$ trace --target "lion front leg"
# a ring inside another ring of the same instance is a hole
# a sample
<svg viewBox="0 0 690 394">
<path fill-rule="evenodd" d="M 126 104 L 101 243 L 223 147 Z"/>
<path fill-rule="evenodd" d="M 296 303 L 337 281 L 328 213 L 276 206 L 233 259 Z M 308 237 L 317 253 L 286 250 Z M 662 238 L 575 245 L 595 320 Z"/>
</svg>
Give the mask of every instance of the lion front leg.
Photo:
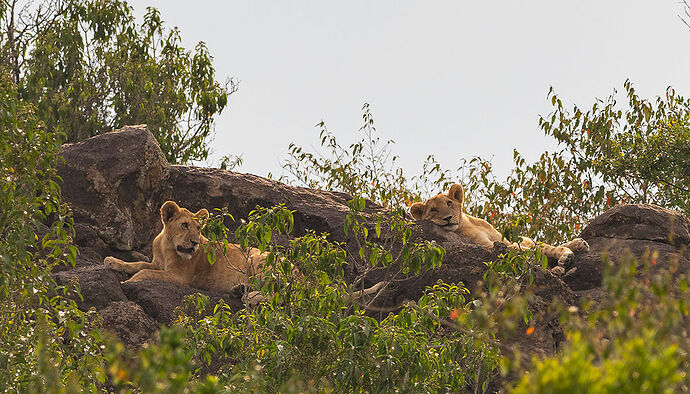
<svg viewBox="0 0 690 394">
<path fill-rule="evenodd" d="M 162 281 L 172 283 L 178 285 L 186 285 L 179 277 L 172 274 L 170 272 L 156 269 L 142 269 L 124 283 L 137 282 L 147 280 L 151 280 Z"/>
<path fill-rule="evenodd" d="M 552 272 L 558 275 L 563 275 L 566 271 L 573 263 L 575 255 L 575 252 L 589 252 L 589 245 L 583 238 L 576 238 L 553 249 L 558 259 L 558 265 L 552 269 Z"/>
<path fill-rule="evenodd" d="M 589 246 L 587 242 L 583 239 L 581 238 L 576 238 L 560 246 L 565 247 L 567 248 L 574 252 L 588 252 L 589 250 Z"/>
<path fill-rule="evenodd" d="M 561 275 L 565 274 L 566 270 L 572 263 L 574 259 L 574 253 L 568 248 L 562 245 L 557 247 L 547 244 L 543 243 L 539 243 L 537 247 L 540 252 L 547 256 L 547 258 L 557 260 L 557 264 L 555 267 L 551 268 L 551 272 L 557 275 Z"/>
<path fill-rule="evenodd" d="M 558 258 L 556 266 L 551 269 L 551 272 L 557 275 L 561 275 L 565 274 L 566 270 L 573 264 L 574 258 L 574 253 L 567 247 L 560 246 L 555 248 Z"/>
<path fill-rule="evenodd" d="M 511 243 L 507 242 L 507 245 L 512 249 L 527 250 L 534 248 L 536 245 L 534 241 L 530 238 L 528 237 L 520 236 L 520 242 L 516 243 Z"/>
<path fill-rule="evenodd" d="M 110 256 L 109 256 L 104 259 L 104 264 L 108 267 L 118 271 L 123 272 L 130 274 L 134 274 L 142 270 L 147 269 L 155 269 L 155 266 L 151 263 L 146 262 L 142 261 L 138 262 L 126 262 L 120 259 Z"/>
</svg>

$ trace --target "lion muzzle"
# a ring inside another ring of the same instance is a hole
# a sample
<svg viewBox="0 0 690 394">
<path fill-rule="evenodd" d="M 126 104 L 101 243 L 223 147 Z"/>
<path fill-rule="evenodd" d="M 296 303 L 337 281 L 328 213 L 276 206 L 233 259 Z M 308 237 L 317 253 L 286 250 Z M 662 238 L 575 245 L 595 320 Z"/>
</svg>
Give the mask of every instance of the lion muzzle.
<svg viewBox="0 0 690 394">
<path fill-rule="evenodd" d="M 178 255 L 185 259 L 191 259 L 192 256 L 197 249 L 197 248 L 196 244 L 195 246 L 188 248 L 186 248 L 182 246 L 177 246 L 176 250 L 177 250 Z"/>
</svg>

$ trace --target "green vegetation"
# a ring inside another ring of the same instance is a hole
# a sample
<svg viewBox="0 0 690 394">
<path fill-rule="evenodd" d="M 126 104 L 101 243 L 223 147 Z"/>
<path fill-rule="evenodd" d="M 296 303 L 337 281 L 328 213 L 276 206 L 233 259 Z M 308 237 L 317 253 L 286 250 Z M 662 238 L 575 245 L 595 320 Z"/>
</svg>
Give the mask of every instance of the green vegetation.
<svg viewBox="0 0 690 394">
<path fill-rule="evenodd" d="M 195 350 L 195 358 L 204 364 L 221 359 L 226 361 L 218 376 L 221 381 L 228 382 L 230 390 L 271 392 L 298 387 L 320 390 L 381 392 L 399 389 L 410 391 L 439 390 L 461 391 L 487 388 L 500 361 L 497 343 L 487 331 L 472 332 L 477 322 L 473 317 L 485 309 L 471 310 L 467 289 L 458 285 L 437 284 L 416 303 L 408 304 L 399 312 L 379 321 L 365 315 L 366 304 L 350 297 L 359 287 L 356 280 L 348 285 L 343 279 L 346 254 L 341 245 L 327 241 L 325 235 L 311 233 L 290 240 L 289 246 L 283 247 L 273 241 L 276 234 L 291 233 L 292 213 L 281 206 L 271 209 L 261 208 L 251 213 L 248 222 L 235 231 L 236 238 L 241 245 L 252 245 L 270 253 L 268 260 L 271 270 L 257 283 L 267 300 L 258 308 L 249 308 L 233 314 L 225 304 L 217 305 L 210 316 L 204 316 L 208 300 L 201 296 L 189 297 L 186 309 L 194 312 L 180 318 L 180 325 L 187 331 L 188 347 Z M 397 260 L 389 251 L 366 240 L 366 227 L 359 221 L 364 199 L 352 200 L 347 229 L 363 242 L 357 265 L 371 267 L 389 265 L 403 272 L 416 272 L 438 266 L 444 251 L 431 242 L 413 243 L 406 237 L 408 228 L 395 221 L 379 230 L 396 238 L 402 249 Z M 222 228 L 221 216 L 213 219 L 212 228 Z M 294 266 L 300 266 L 300 275 L 295 274 Z M 448 320 L 453 313 L 457 323 Z"/>
<path fill-rule="evenodd" d="M 0 306 L 0 332 L 2 336 L 2 346 L 0 350 L 0 391 L 44 392 L 61 387 L 94 388 L 102 377 L 98 375 L 96 367 L 100 364 L 98 318 L 95 311 L 84 313 L 78 310 L 74 302 L 63 296 L 67 293 L 78 289 L 57 287 L 50 274 L 52 267 L 58 264 L 73 263 L 78 250 L 71 244 L 72 223 L 66 206 L 60 203 L 60 188 L 56 183 L 56 165 L 60 144 L 56 134 L 43 132 L 31 105 L 18 100 L 17 91 L 8 74 L 4 73 L 0 75 Z"/>
<path fill-rule="evenodd" d="M 687 372 L 690 365 L 690 337 L 688 333 L 688 316 L 690 312 L 690 294 L 688 290 L 688 276 L 673 275 L 676 268 L 672 267 L 655 274 L 650 274 L 650 267 L 655 260 L 655 256 L 646 256 L 642 267 L 644 275 L 642 280 L 636 279 L 638 261 L 630 258 L 617 264 L 618 274 L 606 273 L 604 285 L 606 297 L 595 307 L 588 307 L 583 316 L 569 319 L 569 342 L 565 349 L 554 356 L 543 360 L 535 360 L 533 369 L 521 379 L 513 392 L 519 393 L 611 393 L 632 392 L 672 393 L 689 390 L 690 377 Z M 613 263 L 605 259 L 606 268 L 612 269 Z"/>
<path fill-rule="evenodd" d="M 513 335 L 533 335 L 535 318 L 529 293 L 545 258 L 535 253 L 511 253 L 486 263 L 485 288 L 471 295 L 465 284 L 435 283 L 419 298 L 392 310 L 377 310 L 375 300 L 353 297 L 373 270 L 386 269 L 394 280 L 438 267 L 446 253 L 437 243 L 415 239 L 405 216 L 405 206 L 438 192 L 460 179 L 467 190 L 467 211 L 488 220 L 507 235 L 522 233 L 550 243 L 574 236 L 583 222 L 620 202 L 651 202 L 690 213 L 687 173 L 690 103 L 671 90 L 655 101 L 644 100 L 625 82 L 626 106 L 617 106 L 615 94 L 586 111 L 577 106 L 568 111 L 558 96 L 549 93 L 555 111 L 539 121 L 543 131 L 561 142 L 562 151 L 544 154 L 530 165 L 515 151 L 513 173 L 502 182 L 493 175 L 491 163 L 478 157 L 461 163 L 456 171 L 445 170 L 430 155 L 420 175 L 408 178 L 396 164 L 392 143 L 379 141 L 369 106 L 364 105 L 362 140 L 344 149 L 321 122 L 321 144 L 329 150 L 325 157 L 292 145 L 286 167 L 293 181 L 324 189 L 345 191 L 353 195 L 343 231 L 352 238 L 350 246 L 329 241 L 326 234 L 292 235 L 293 213 L 283 206 L 257 208 L 232 235 L 224 223 L 228 211 L 217 210 L 205 230 L 214 243 L 233 241 L 268 252 L 270 270 L 251 285 L 265 297 L 262 303 L 234 313 L 222 302 L 214 306 L 201 294 L 188 297 L 172 327 L 163 327 L 155 343 L 131 350 L 101 332 L 96 311 L 80 312 L 72 298 L 80 292 L 77 286 L 57 286 L 50 273 L 54 265 L 73 264 L 76 255 L 70 211 L 61 201 L 56 171 L 60 145 L 131 123 L 148 123 L 171 163 L 205 158 L 214 116 L 221 112 L 235 86 L 216 83 L 210 56 L 202 43 L 191 53 L 180 47 L 178 30 L 165 30 L 157 10 L 149 9 L 142 25 L 136 24 L 125 2 L 47 1 L 21 11 L 14 1 L 1 1 L 0 8 L 0 252 L 0 390 L 14 392 L 280 392 L 328 391 L 483 392 L 502 388 L 516 392 L 677 392 L 690 390 L 689 277 L 676 274 L 677 267 L 652 271 L 656 256 L 612 262 L 605 258 L 604 292 L 600 301 L 562 310 L 555 301 L 548 310 L 559 311 L 568 339 L 559 352 L 528 364 L 498 345 Z M 364 215 L 366 197 L 387 207 L 385 214 Z M 345 281 L 345 263 L 354 265 L 355 278 Z"/>
<path fill-rule="evenodd" d="M 223 84 L 217 82 L 212 58 L 202 41 L 191 51 L 183 49 L 178 29 L 166 29 L 158 11 L 149 7 L 142 24 L 137 24 L 128 5 L 124 1 L 64 0 L 46 0 L 36 4 L 15 0 L 2 0 L 0 4 L 0 58 L 5 72 L 9 73 L 21 99 L 34 105 L 36 115 L 48 131 L 64 133 L 67 142 L 77 141 L 124 126 L 146 123 L 157 139 L 168 161 L 174 164 L 206 159 L 209 151 L 207 143 L 214 130 L 214 119 L 227 105 L 228 97 L 237 88 L 231 79 Z"/>
<path fill-rule="evenodd" d="M 487 220 L 500 230 L 520 224 L 519 233 L 549 243 L 571 239 L 579 233 L 582 224 L 615 205 L 622 203 L 653 203 L 690 214 L 690 186 L 687 175 L 690 171 L 690 101 L 679 96 L 669 87 L 664 97 L 651 102 L 638 96 L 630 82 L 625 82 L 626 106 L 618 106 L 615 93 L 603 101 L 599 99 L 588 112 L 575 105 L 570 112 L 552 89 L 548 94 L 554 109 L 552 113 L 540 118 L 539 124 L 545 134 L 555 137 L 562 148 L 556 152 L 544 152 L 536 162 L 528 164 L 518 151 L 514 151 L 514 169 L 504 181 L 496 179 L 490 161 L 479 157 L 461 161 L 456 171 L 445 169 L 432 156 L 428 157 L 419 176 L 407 177 L 392 153 L 393 141 L 382 143 L 375 133 L 374 122 L 368 103 L 364 106 L 362 138 L 347 149 L 342 147 L 323 122 L 319 124 L 321 145 L 329 150 L 327 155 L 314 154 L 294 145 L 290 145 L 290 156 L 284 165 L 289 175 L 282 180 L 303 184 L 310 187 L 341 191 L 370 198 L 386 207 L 401 207 L 446 191 L 451 184 L 461 180 L 466 191 L 466 209 L 468 213 Z"/>
</svg>

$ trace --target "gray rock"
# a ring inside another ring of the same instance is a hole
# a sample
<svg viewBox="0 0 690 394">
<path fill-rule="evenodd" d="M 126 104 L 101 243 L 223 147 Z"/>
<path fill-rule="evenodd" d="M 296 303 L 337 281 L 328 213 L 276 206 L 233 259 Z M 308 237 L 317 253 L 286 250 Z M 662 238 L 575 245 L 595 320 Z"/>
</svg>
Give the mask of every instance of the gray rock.
<svg viewBox="0 0 690 394">
<path fill-rule="evenodd" d="M 248 174 L 241 174 L 219 169 L 172 166 L 167 186 L 163 192 L 161 200 L 173 200 L 193 211 L 206 207 L 210 212 L 214 208 L 227 207 L 237 222 L 226 223 L 232 231 L 240 225 L 239 220 L 248 216 L 249 212 L 258 206 L 269 207 L 283 203 L 287 208 L 295 211 L 294 216 L 295 223 L 294 234 L 302 236 L 308 228 L 317 232 L 329 232 L 334 240 L 341 241 L 345 239 L 342 229 L 345 216 L 349 210 L 346 204 L 351 197 L 345 194 L 291 186 L 279 182 Z M 373 212 L 381 207 L 369 202 L 366 211 Z"/>
<path fill-rule="evenodd" d="M 145 313 L 161 324 L 168 324 L 172 322 L 176 316 L 175 309 L 181 306 L 184 297 L 192 294 L 199 293 L 206 295 L 210 298 L 210 309 L 222 298 L 234 310 L 238 310 L 243 307 L 242 301 L 228 294 L 204 291 L 184 286 L 179 286 L 168 282 L 150 281 L 146 281 L 122 283 L 122 289 L 129 300 L 141 306 Z"/>
<path fill-rule="evenodd" d="M 113 132 L 97 136 L 78 143 L 63 145 L 62 154 L 65 161 L 58 166 L 58 172 L 63 179 L 62 192 L 64 199 L 70 202 L 76 222 L 91 226 L 97 232 L 98 236 L 110 246 L 120 250 L 131 250 L 151 242 L 152 235 L 150 231 L 151 223 L 156 219 L 159 200 L 155 198 L 162 182 L 167 176 L 170 167 L 152 134 L 143 126 L 129 126 Z"/>
<path fill-rule="evenodd" d="M 103 321 L 103 326 L 105 330 L 114 332 L 123 343 L 127 345 L 141 345 L 147 342 L 154 337 L 159 327 L 159 323 L 146 314 L 142 308 L 136 303 L 129 301 L 115 301 L 98 311 Z"/>
<path fill-rule="evenodd" d="M 78 282 L 83 300 L 78 297 L 72 296 L 81 310 L 87 310 L 92 307 L 99 309 L 104 307 L 115 301 L 126 301 L 127 299 L 120 286 L 120 281 L 124 280 L 126 275 L 101 265 L 102 266 L 89 266 L 61 272 L 54 274 L 56 282 L 60 285 L 66 285 L 73 281 Z"/>
<path fill-rule="evenodd" d="M 569 287 L 576 291 L 589 290 L 601 286 L 604 272 L 603 255 L 615 264 L 626 258 L 635 258 L 639 265 L 649 263 L 651 272 L 671 268 L 680 275 L 690 271 L 690 261 L 687 254 L 687 247 L 690 240 L 690 220 L 678 212 L 648 204 L 617 205 L 596 218 L 580 234 L 590 245 L 589 252 L 578 257 L 575 263 L 577 270 L 563 278 Z"/>
<path fill-rule="evenodd" d="M 581 236 L 588 240 L 598 237 L 653 241 L 677 246 L 690 244 L 690 220 L 678 212 L 649 204 L 630 204 L 615 206 L 596 218 L 583 229 Z"/>
</svg>

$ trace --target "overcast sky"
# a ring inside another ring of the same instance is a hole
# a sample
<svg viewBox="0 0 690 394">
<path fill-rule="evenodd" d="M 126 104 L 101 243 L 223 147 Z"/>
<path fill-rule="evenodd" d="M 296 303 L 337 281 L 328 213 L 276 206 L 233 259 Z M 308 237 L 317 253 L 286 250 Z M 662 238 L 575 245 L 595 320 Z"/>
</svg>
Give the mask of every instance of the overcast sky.
<svg viewBox="0 0 690 394">
<path fill-rule="evenodd" d="M 418 173 L 426 156 L 434 154 L 445 167 L 457 168 L 460 158 L 491 157 L 498 174 L 505 177 L 512 166 L 512 150 L 516 148 L 530 161 L 546 150 L 554 150 L 557 144 L 538 129 L 538 115 L 551 112 L 546 96 L 551 85 L 565 102 L 590 107 L 595 98 L 603 98 L 616 89 L 623 90 L 623 81 L 630 79 L 640 94 L 647 97 L 662 95 L 670 84 L 681 95 L 690 96 L 690 31 L 678 17 L 684 10 L 678 0 L 481 1 L 477 0 L 435 1 L 376 0 L 360 1 L 179 1 L 130 1 L 139 19 L 149 5 L 159 9 L 168 26 L 179 26 L 185 46 L 191 49 L 199 41 L 207 42 L 219 79 L 233 77 L 240 81 L 239 91 L 230 97 L 229 105 L 218 119 L 212 161 L 226 154 L 243 154 L 244 165 L 238 170 L 259 175 L 282 174 L 281 164 L 291 142 L 304 147 L 318 147 L 318 129 L 313 126 L 323 120 L 344 146 L 358 139 L 362 103 L 369 102 L 381 139 L 395 139 L 394 153 L 400 156 L 400 164 L 410 175 Z"/>
</svg>

